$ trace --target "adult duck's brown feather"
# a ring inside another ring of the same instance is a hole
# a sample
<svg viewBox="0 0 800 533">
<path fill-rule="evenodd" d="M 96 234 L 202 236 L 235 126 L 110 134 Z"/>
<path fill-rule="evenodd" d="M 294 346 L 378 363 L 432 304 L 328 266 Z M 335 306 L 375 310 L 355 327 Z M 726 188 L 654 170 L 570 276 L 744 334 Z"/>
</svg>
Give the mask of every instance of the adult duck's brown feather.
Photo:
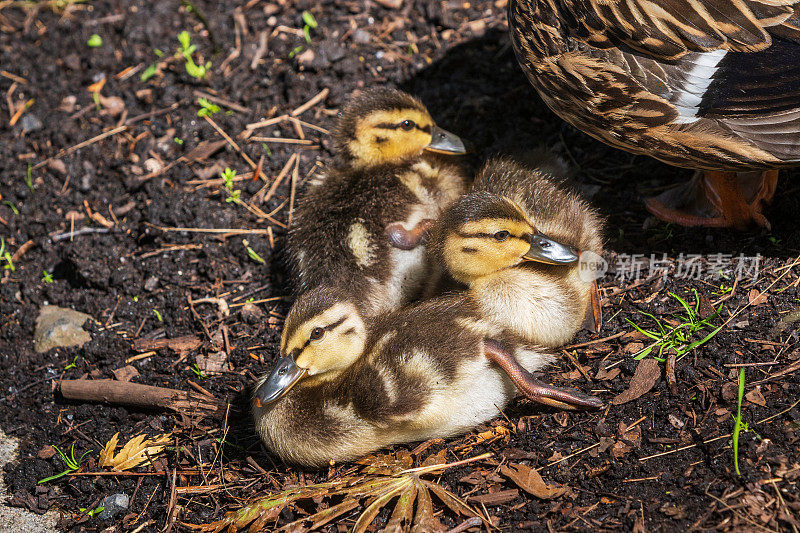
<svg viewBox="0 0 800 533">
<path fill-rule="evenodd" d="M 800 164 L 800 0 L 510 0 L 509 21 L 513 45 L 522 68 L 547 105 L 567 122 L 604 142 L 635 153 L 649 155 L 673 165 L 712 171 L 736 171 L 777 169 Z M 759 195 L 749 199 L 734 187 L 722 195 L 750 206 L 753 221 L 767 224 L 759 209 L 770 197 Z M 750 221 L 723 211 L 727 200 L 710 208 L 714 225 L 744 226 Z M 679 223 L 699 220 L 696 216 L 686 217 L 659 208 L 659 215 Z M 701 187 L 691 197 L 711 196 Z M 754 186 L 749 189 L 774 190 L 770 187 Z"/>
</svg>

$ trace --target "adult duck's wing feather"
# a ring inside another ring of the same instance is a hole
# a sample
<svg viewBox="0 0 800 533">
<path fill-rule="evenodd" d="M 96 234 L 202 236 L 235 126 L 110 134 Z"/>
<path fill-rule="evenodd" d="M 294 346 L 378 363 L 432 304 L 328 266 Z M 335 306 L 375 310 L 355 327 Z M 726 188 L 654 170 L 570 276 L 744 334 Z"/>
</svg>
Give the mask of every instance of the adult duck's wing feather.
<svg viewBox="0 0 800 533">
<path fill-rule="evenodd" d="M 662 60 L 679 58 L 690 52 L 704 52 L 720 49 L 739 52 L 753 52 L 767 49 L 771 44 L 771 33 L 800 41 L 800 0 L 560 0 L 565 13 L 575 22 L 569 25 L 575 30 L 574 38 L 600 48 L 624 45 Z"/>
</svg>

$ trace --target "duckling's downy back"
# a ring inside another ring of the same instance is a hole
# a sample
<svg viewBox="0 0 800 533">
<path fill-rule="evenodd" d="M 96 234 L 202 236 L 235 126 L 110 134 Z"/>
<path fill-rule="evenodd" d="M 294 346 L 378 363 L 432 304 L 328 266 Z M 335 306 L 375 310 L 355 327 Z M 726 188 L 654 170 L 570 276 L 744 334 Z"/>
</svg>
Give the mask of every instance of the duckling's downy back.
<svg viewBox="0 0 800 533">
<path fill-rule="evenodd" d="M 342 107 L 340 120 L 334 131 L 335 164 L 310 184 L 295 210 L 287 245 L 290 262 L 298 277 L 297 292 L 301 293 L 320 285 L 340 286 L 358 299 L 366 316 L 395 309 L 416 295 L 429 272 L 422 240 L 423 235 L 442 208 L 454 201 L 464 190 L 464 176 L 455 166 L 426 155 L 426 151 L 442 142 L 435 134 L 438 130 L 425 107 L 410 95 L 392 89 L 381 88 L 364 91 Z M 445 131 L 445 145 L 458 149 Z"/>
</svg>

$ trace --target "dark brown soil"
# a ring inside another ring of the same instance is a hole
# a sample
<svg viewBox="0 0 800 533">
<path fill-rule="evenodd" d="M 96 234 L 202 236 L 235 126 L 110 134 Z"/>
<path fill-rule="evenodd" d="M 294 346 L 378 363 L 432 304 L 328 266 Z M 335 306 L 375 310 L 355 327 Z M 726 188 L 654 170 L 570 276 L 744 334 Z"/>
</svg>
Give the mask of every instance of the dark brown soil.
<svg viewBox="0 0 800 533">
<path fill-rule="evenodd" d="M 473 143 L 472 165 L 497 152 L 521 154 L 542 143 L 555 149 L 576 167 L 576 180 L 608 219 L 607 240 L 613 257 L 667 253 L 673 266 L 682 254 L 762 255 L 759 279 L 743 278 L 725 300 L 733 279 L 695 280 L 673 275 L 636 285 L 611 273 L 603 279 L 605 324 L 599 335 L 581 334 L 575 343 L 591 343 L 568 351 L 547 378 L 610 398 L 627 389 L 638 363 L 632 356 L 643 341 L 628 321 L 655 328 L 646 312 L 668 321 L 682 310 L 672 292 L 694 303 L 694 288 L 706 303 L 719 301 L 722 316 L 710 319 L 714 329 L 740 310 L 711 340 L 676 363 L 674 392 L 663 377 L 642 397 L 595 414 L 543 412 L 520 400 L 494 426 L 511 430 L 509 436 L 478 445 L 466 455 L 455 450 L 478 434 L 431 445 L 418 460 L 446 448 L 451 461 L 491 450 L 495 460 L 541 466 L 544 479 L 572 489 L 550 502 L 520 494 L 484 508 L 502 529 L 681 531 L 695 529 L 780 531 L 799 527 L 800 356 L 796 323 L 778 321 L 799 307 L 798 171 L 784 172 L 769 216 L 772 232 L 683 229 L 648 220 L 641 198 L 689 178 L 692 173 L 612 149 L 566 125 L 546 109 L 517 67 L 505 30 L 505 1 L 431 2 L 406 0 L 397 11 L 363 0 L 248 2 L 156 2 L 111 0 L 74 4 L 58 2 L 14 6 L 0 1 L 0 233 L 15 261 L 0 277 L 1 429 L 21 442 L 21 458 L 4 469 L 12 505 L 61 511 L 64 531 L 101 530 L 109 525 L 78 510 L 95 508 L 106 495 L 123 492 L 132 497 L 131 509 L 111 520 L 121 532 L 214 521 L 246 500 L 285 486 L 322 480 L 349 466 L 305 474 L 279 464 L 262 449 L 246 413 L 247 390 L 274 360 L 290 287 L 280 261 L 291 190 L 291 175 L 260 208 L 279 222 L 272 223 L 225 199 L 222 188 L 189 182 L 214 178 L 227 166 L 248 177 L 252 169 L 229 144 L 201 161 L 178 160 L 202 142 L 222 139 L 210 123 L 198 117 L 197 90 L 230 102 L 211 118 L 256 162 L 264 155 L 263 172 L 269 186 L 293 154 L 299 154 L 298 195 L 315 164 L 331 160 L 328 137 L 306 126 L 302 130 L 313 145 L 251 142 L 239 136 L 248 123 L 288 113 L 326 89 L 328 96 L 298 117 L 307 123 L 330 129 L 336 110 L 353 91 L 374 84 L 393 84 L 420 96 L 440 124 Z M 136 354 L 132 340 L 198 336 L 203 346 L 181 357 L 167 348 L 130 363 L 139 373 L 133 382 L 189 390 L 191 381 L 233 405 L 226 422 L 210 419 L 193 423 L 170 413 L 66 401 L 56 392 L 59 379 L 110 378 Z M 65 468 L 48 446 L 89 451 L 81 471 L 93 473 L 100 448 L 118 431 L 121 444 L 138 434 L 171 432 L 176 444 L 154 463 L 133 470 L 155 475 L 67 476 L 42 485 L 36 482 Z M 92 315 L 92 341 L 82 347 L 34 353 L 33 332 L 39 308 L 46 303 L 75 309 Z M 213 63 L 204 81 L 189 77 L 181 59 L 170 60 L 147 82 L 140 77 L 150 64 L 172 57 L 182 30 L 190 31 L 197 58 Z M 738 441 L 741 475 L 735 474 L 731 437 L 739 367 L 748 365 L 742 416 L 750 429 Z M 465 478 L 488 462 L 447 470 L 440 483 L 461 496 L 474 488 Z M 208 297 L 221 297 L 231 306 L 253 298 L 264 317 L 243 316 L 240 304 L 225 317 L 214 304 L 187 302 Z M 227 352 L 227 370 L 204 378 L 192 370 L 200 357 Z M 274 232 L 243 235 L 164 231 L 163 227 L 266 229 Z M 256 136 L 298 138 L 290 122 L 255 130 Z M 471 496 L 516 488 L 509 480 L 490 476 Z M 227 487 L 170 498 L 174 487 L 222 483 Z M 248 178 L 235 184 L 248 202 L 266 183 Z M 319 24 L 304 41 L 302 11 L 311 10 Z M 75 150 L 77 144 L 125 124 L 124 130 Z M 438 520 L 452 528 L 463 520 L 444 509 Z M 87 88 L 105 77 L 98 104 Z M 33 104 L 10 126 L 16 106 L 31 100 Z M 351 527 L 357 510 L 341 517 L 339 526 Z M 251 67 L 263 34 L 267 50 Z M 95 32 L 104 39 L 101 47 L 86 46 Z M 243 238 L 266 264 L 249 257 Z M 175 474 L 202 467 L 207 475 Z M 25 182 L 30 164 L 33 191 Z M 287 509 L 277 525 L 293 518 Z"/>
</svg>

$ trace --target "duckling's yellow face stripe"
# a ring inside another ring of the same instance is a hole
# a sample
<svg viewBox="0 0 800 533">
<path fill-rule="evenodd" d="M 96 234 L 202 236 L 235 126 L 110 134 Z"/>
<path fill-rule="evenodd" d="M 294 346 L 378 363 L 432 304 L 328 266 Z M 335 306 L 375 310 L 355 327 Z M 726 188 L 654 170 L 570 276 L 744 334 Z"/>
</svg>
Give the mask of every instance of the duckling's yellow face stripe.
<svg viewBox="0 0 800 533">
<path fill-rule="evenodd" d="M 308 371 L 308 376 L 324 375 L 342 370 L 351 364 L 362 354 L 366 340 L 366 329 L 354 305 L 348 302 L 339 302 L 317 315 L 291 329 L 291 325 L 288 321 L 281 342 L 281 356 L 293 356 L 297 366 Z"/>
<path fill-rule="evenodd" d="M 369 166 L 392 162 L 419 155 L 431 142 L 434 123 L 428 112 L 415 108 L 392 110 L 380 110 L 372 112 L 359 120 L 356 125 L 355 138 L 349 142 L 348 147 L 358 167 Z"/>
<path fill-rule="evenodd" d="M 530 248 L 530 237 L 534 230 L 530 224 L 520 220 L 500 218 L 493 218 L 466 222 L 446 237 L 443 252 L 446 265 L 452 276 L 459 281 L 469 283 L 478 278 L 517 265 L 523 261 L 523 256 Z"/>
</svg>

